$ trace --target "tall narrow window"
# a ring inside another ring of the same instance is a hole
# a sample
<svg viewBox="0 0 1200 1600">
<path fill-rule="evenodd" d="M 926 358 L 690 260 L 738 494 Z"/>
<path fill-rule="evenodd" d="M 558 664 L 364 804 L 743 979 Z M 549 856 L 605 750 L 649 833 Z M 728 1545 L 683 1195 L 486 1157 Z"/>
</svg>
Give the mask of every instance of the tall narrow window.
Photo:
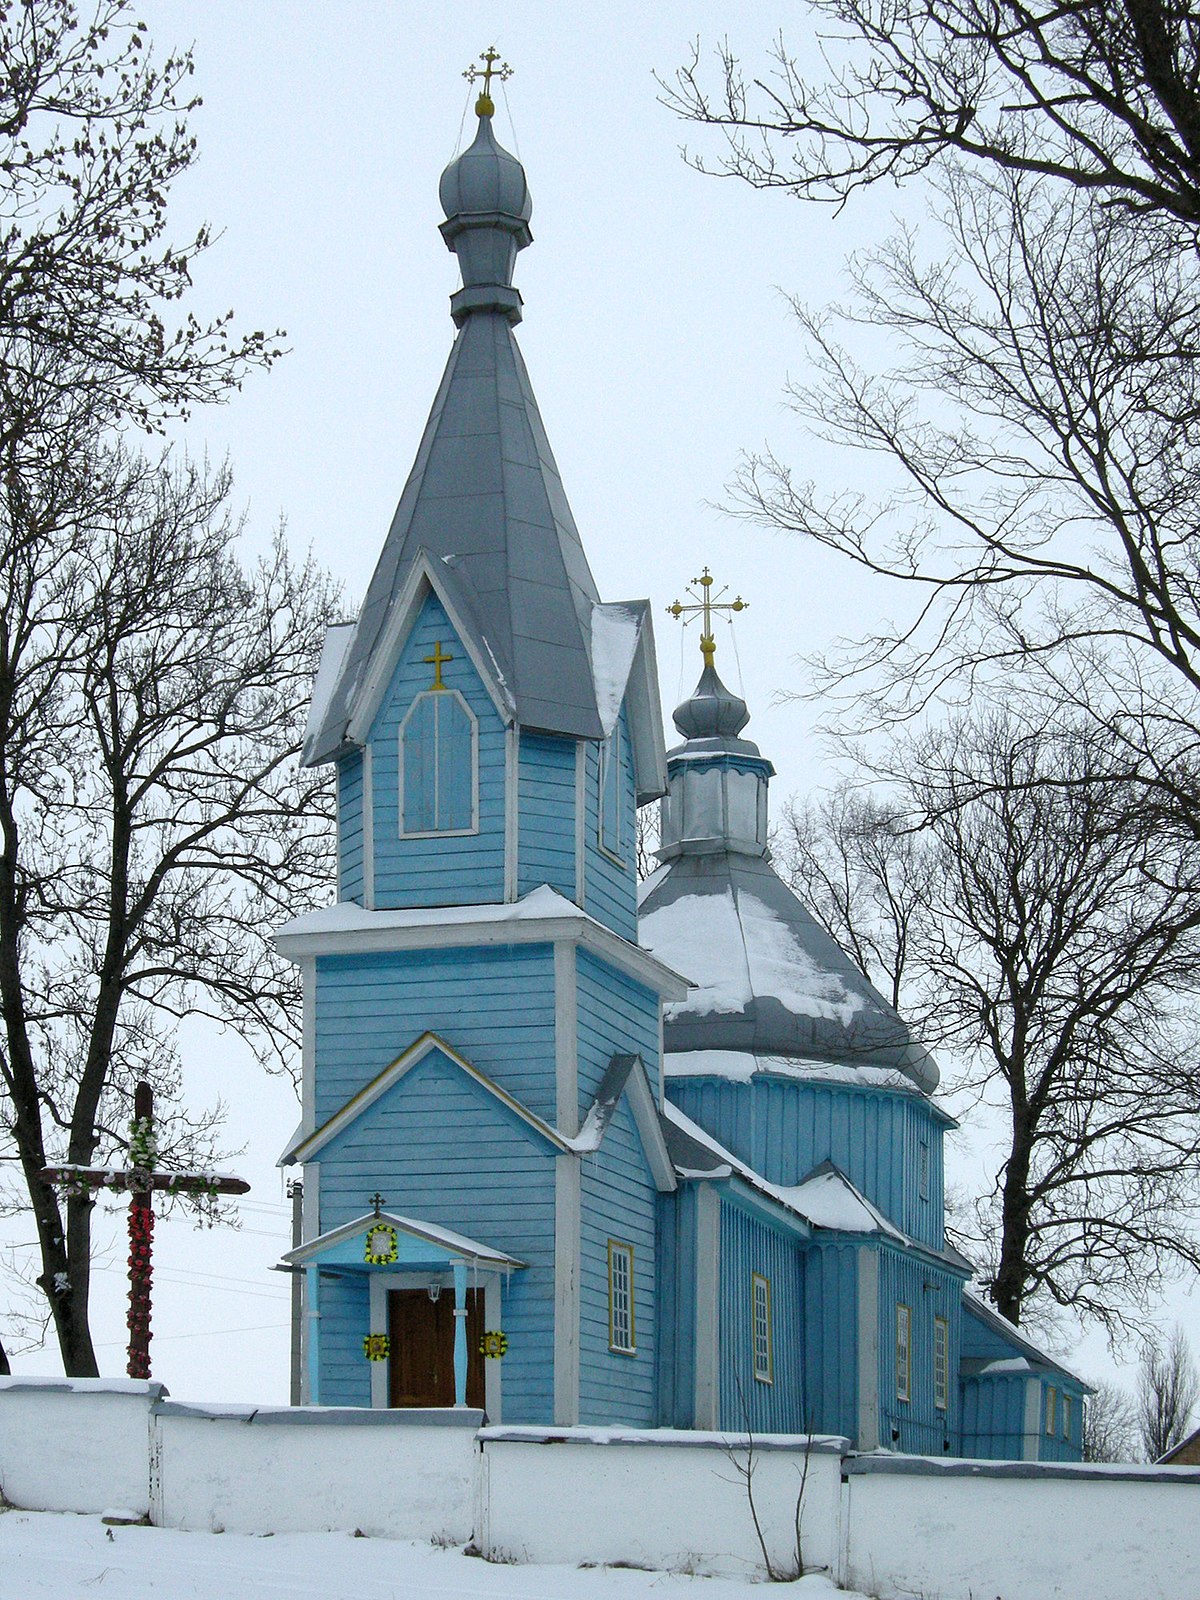
<svg viewBox="0 0 1200 1600">
<path fill-rule="evenodd" d="M 755 1380 L 766 1383 L 773 1383 L 773 1353 L 770 1280 L 765 1276 L 756 1272 L 752 1276 L 752 1318 L 753 1374 Z"/>
<path fill-rule="evenodd" d="M 599 843 L 606 852 L 620 859 L 622 855 L 621 801 L 622 797 L 622 739 L 621 726 L 618 721 L 609 737 L 600 747 L 599 772 Z"/>
<path fill-rule="evenodd" d="M 477 721 L 459 693 L 443 688 L 419 694 L 406 716 L 400 729 L 400 832 L 406 836 L 472 832 L 476 829 L 477 751 Z"/>
<path fill-rule="evenodd" d="M 944 1317 L 934 1317 L 934 1396 L 935 1408 L 945 1411 L 948 1407 L 948 1322 Z"/>
<path fill-rule="evenodd" d="M 907 1402 L 911 1400 L 911 1310 L 907 1305 L 898 1304 L 896 1308 L 896 1392 L 898 1400 Z"/>
<path fill-rule="evenodd" d="M 610 1239 L 608 1243 L 609 1311 L 610 1350 L 631 1355 L 636 1352 L 633 1271 L 633 1247 Z"/>
<path fill-rule="evenodd" d="M 1046 1392 L 1045 1413 L 1045 1432 L 1049 1437 L 1055 1433 L 1056 1415 L 1056 1391 L 1055 1387 L 1049 1387 Z"/>
<path fill-rule="evenodd" d="M 919 1198 L 924 1201 L 929 1200 L 930 1190 L 930 1148 L 927 1139 L 919 1142 L 918 1157 L 918 1182 Z"/>
<path fill-rule="evenodd" d="M 1065 1392 L 1062 1397 L 1062 1435 L 1065 1441 L 1071 1438 L 1071 1396 Z"/>
</svg>

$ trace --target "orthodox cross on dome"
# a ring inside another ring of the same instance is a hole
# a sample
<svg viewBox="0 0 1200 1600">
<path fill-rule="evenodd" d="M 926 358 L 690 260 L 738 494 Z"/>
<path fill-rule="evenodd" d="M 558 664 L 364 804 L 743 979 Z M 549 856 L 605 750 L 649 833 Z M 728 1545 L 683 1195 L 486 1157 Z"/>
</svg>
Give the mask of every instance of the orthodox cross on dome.
<svg viewBox="0 0 1200 1600">
<path fill-rule="evenodd" d="M 251 1186 L 243 1179 L 204 1172 L 156 1172 L 157 1148 L 151 1086 L 143 1080 L 135 1085 L 133 1119 L 130 1125 L 129 1168 L 89 1168 L 73 1165 L 43 1168 L 42 1178 L 65 1187 L 69 1194 L 78 1195 L 105 1188 L 129 1193 L 129 1309 L 126 1323 L 129 1331 L 127 1374 L 133 1378 L 150 1378 L 151 1254 L 154 1217 L 152 1201 L 153 1191 L 210 1195 L 247 1193 Z"/>
<path fill-rule="evenodd" d="M 492 117 L 495 107 L 490 95 L 490 87 L 493 76 L 503 83 L 513 75 L 513 70 L 507 62 L 502 62 L 493 44 L 480 54 L 479 60 L 485 64 L 482 70 L 473 63 L 463 72 L 464 79 L 473 84 L 482 77 L 482 87 L 475 106 L 476 115 Z"/>
<path fill-rule="evenodd" d="M 716 646 L 712 626 L 713 612 L 739 613 L 749 606 L 738 594 L 732 601 L 725 602 L 720 598 L 729 591 L 727 585 L 718 590 L 715 597 L 712 593 L 714 579 L 706 565 L 700 578 L 694 579 L 686 592 L 692 597 L 691 604 L 677 600 L 665 609 L 677 620 L 684 619 L 684 626 L 697 613 L 702 619 L 700 646 L 706 668 L 713 666 Z"/>
<path fill-rule="evenodd" d="M 430 688 L 434 690 L 443 690 L 447 687 L 442 680 L 441 670 L 443 664 L 455 659 L 450 653 L 442 654 L 441 641 L 436 641 L 434 653 L 422 658 L 425 663 L 433 665 L 435 669 L 434 680 Z"/>
</svg>

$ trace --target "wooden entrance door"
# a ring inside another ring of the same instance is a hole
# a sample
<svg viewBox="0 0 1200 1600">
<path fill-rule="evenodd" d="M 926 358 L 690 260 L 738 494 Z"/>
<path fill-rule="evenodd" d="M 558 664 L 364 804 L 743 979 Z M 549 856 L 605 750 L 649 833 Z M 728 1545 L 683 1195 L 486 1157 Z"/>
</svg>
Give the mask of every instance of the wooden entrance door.
<svg viewBox="0 0 1200 1600">
<path fill-rule="evenodd" d="M 455 1404 L 453 1353 L 454 1343 L 453 1292 L 445 1287 L 435 1302 L 423 1288 L 388 1292 L 389 1372 L 389 1406 L 394 1407 L 449 1407 Z M 484 1409 L 485 1400 L 484 1358 L 478 1347 L 484 1330 L 484 1291 L 468 1290 L 466 1327 L 468 1359 L 467 1406 Z"/>
</svg>

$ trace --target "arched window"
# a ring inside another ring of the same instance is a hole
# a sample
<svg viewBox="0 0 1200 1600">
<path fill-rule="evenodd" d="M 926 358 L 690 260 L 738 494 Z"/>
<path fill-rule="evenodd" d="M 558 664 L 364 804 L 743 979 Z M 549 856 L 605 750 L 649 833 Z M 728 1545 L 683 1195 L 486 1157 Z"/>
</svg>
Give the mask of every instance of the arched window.
<svg viewBox="0 0 1200 1600">
<path fill-rule="evenodd" d="M 429 690 L 416 698 L 400 728 L 400 831 L 402 836 L 475 832 L 477 827 L 477 720 L 459 693 L 450 689 Z"/>
<path fill-rule="evenodd" d="M 600 747 L 599 774 L 599 842 L 603 850 L 619 859 L 623 859 L 622 816 L 622 728 L 618 721 L 609 737 Z"/>
</svg>

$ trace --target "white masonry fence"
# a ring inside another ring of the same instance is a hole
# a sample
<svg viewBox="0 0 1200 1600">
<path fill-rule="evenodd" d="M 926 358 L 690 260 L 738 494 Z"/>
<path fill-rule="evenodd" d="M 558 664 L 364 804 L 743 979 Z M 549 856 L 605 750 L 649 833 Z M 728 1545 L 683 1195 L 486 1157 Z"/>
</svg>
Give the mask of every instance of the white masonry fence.
<svg viewBox="0 0 1200 1600">
<path fill-rule="evenodd" d="M 480 1412 L 205 1406 L 175 1403 L 152 1381 L 0 1378 L 0 1489 L 9 1504 L 27 1509 L 138 1516 L 165 1527 L 259 1533 L 355 1528 L 368 1535 L 476 1545 L 486 1557 L 543 1562 L 625 1562 L 666 1570 L 762 1576 L 765 1562 L 745 1484 L 749 1466 L 756 1514 L 773 1568 L 785 1574 L 795 1560 L 797 1509 L 803 1562 L 882 1600 L 993 1600 L 1178 1600 L 1196 1592 L 1200 1562 L 1200 1469 L 1082 1467 L 852 1454 L 843 1439 L 715 1435 L 659 1430 L 481 1427 Z"/>
</svg>

